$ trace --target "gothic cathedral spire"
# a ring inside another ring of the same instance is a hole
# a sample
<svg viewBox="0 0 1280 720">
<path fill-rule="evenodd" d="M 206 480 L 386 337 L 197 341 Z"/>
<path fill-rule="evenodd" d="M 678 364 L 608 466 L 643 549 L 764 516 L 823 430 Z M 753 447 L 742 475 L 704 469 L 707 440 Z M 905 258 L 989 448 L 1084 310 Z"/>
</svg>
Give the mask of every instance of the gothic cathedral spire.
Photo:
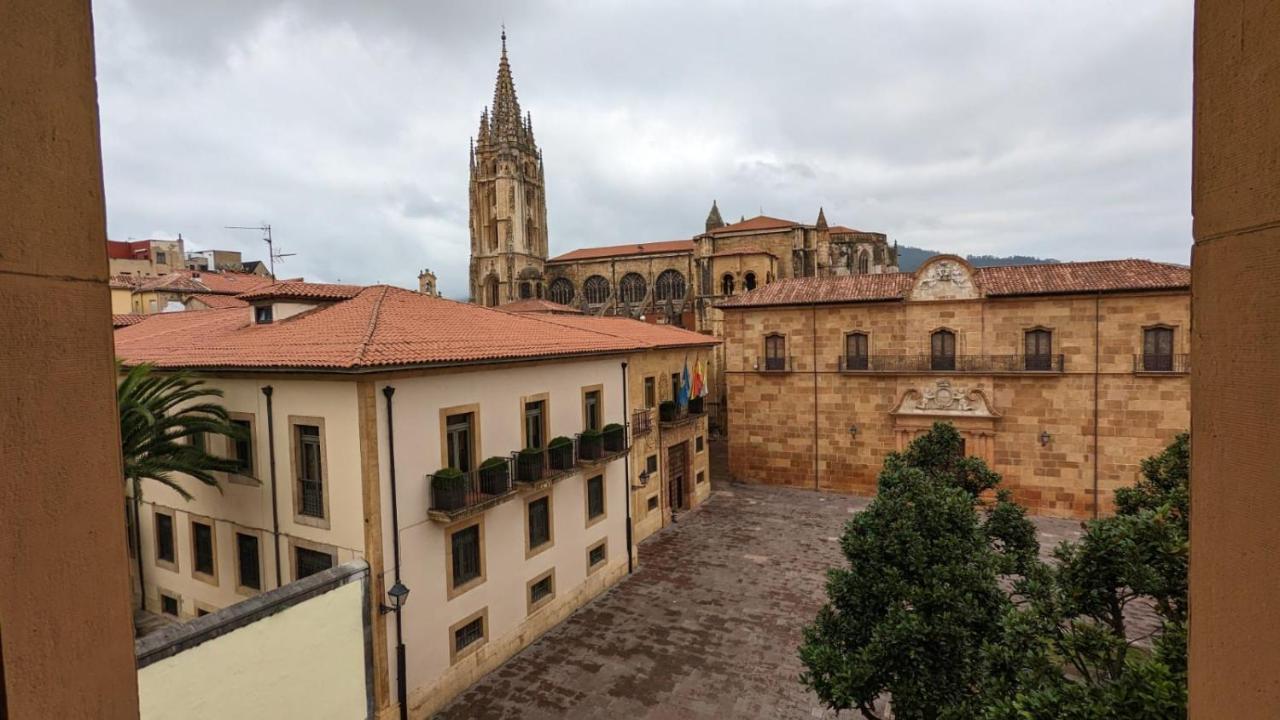
<svg viewBox="0 0 1280 720">
<path fill-rule="evenodd" d="M 501 52 L 491 105 L 481 115 L 478 137 L 474 141 L 470 159 L 470 220 L 471 242 L 470 284 L 472 302 L 496 307 L 520 299 L 544 296 L 543 268 L 547 253 L 546 209 L 542 158 L 533 136 L 531 114 L 522 114 L 508 58 L 505 29 L 501 36 Z"/>
</svg>

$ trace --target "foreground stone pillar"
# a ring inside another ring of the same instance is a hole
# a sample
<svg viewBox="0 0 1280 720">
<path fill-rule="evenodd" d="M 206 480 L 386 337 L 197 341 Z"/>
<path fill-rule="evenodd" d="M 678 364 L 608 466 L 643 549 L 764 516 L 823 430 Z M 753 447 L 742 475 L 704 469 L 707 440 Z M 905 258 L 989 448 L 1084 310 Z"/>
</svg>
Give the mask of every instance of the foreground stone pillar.
<svg viewBox="0 0 1280 720">
<path fill-rule="evenodd" d="M 0 574 L 1 716 L 16 718 L 137 718 L 138 708 L 132 632 L 130 583 L 116 413 L 102 179 L 90 4 L 68 0 L 5 0 L 0 5 L 0 306 Z"/>
<path fill-rule="evenodd" d="M 1190 702 L 1191 718 L 1275 718 L 1280 705 L 1280 614 L 1275 610 L 1280 593 L 1280 6 L 1273 0 L 1199 0 L 1196 4 L 1193 204 L 1195 245 L 1193 255 L 1192 427 L 1193 431 Z"/>
</svg>

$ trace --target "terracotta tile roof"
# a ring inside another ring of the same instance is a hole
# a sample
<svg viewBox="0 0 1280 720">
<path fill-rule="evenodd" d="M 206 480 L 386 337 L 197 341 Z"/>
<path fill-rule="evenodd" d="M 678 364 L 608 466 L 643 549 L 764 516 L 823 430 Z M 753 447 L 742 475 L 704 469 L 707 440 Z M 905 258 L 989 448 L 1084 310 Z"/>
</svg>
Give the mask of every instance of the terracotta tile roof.
<svg viewBox="0 0 1280 720">
<path fill-rule="evenodd" d="M 644 348 L 654 349 L 659 348 L 711 346 L 721 343 L 719 339 L 714 336 L 683 329 L 670 325 L 651 323 L 630 318 L 613 316 L 564 315 L 544 316 L 547 321 L 568 327 L 578 328 L 619 338 L 635 343 Z"/>
<path fill-rule="evenodd" d="M 388 285 L 362 288 L 357 296 L 271 324 L 255 325 L 243 309 L 209 310 L 151 315 L 145 323 L 119 329 L 115 336 L 116 354 L 128 364 L 150 362 L 164 368 L 297 368 L 356 370 L 393 366 L 416 366 L 629 352 L 646 345 L 624 333 L 607 333 L 565 323 L 567 316 L 511 313 L 429 296 Z"/>
<path fill-rule="evenodd" d="M 577 314 L 581 314 L 581 310 L 547 300 L 534 298 L 522 300 L 504 305 L 499 308 L 507 312 L 520 313 Z"/>
<path fill-rule="evenodd" d="M 141 314 L 130 313 L 128 314 L 112 314 L 113 328 L 120 328 L 136 324 L 146 319 L 147 315 Z"/>
<path fill-rule="evenodd" d="M 345 300 L 357 296 L 365 287 L 357 285 L 321 283 L 310 283 L 299 281 L 286 281 L 275 283 L 268 282 L 265 286 L 237 295 L 241 299 L 247 301 L 270 299 L 329 300 Z"/>
<path fill-rule="evenodd" d="M 129 275 L 112 275 L 109 279 L 109 287 L 113 289 L 132 289 L 141 284 L 142 279 Z"/>
<path fill-rule="evenodd" d="M 731 224 L 718 228 L 712 229 L 709 234 L 719 234 L 768 230 L 781 230 L 803 225 L 793 221 L 761 215 L 740 222 Z"/>
<path fill-rule="evenodd" d="M 548 259 L 547 263 L 608 258 L 611 257 L 673 253 L 693 252 L 694 244 L 692 240 L 674 240 L 600 247 L 582 248 Z"/>
<path fill-rule="evenodd" d="M 210 309 L 241 308 L 248 307 L 249 303 L 235 296 L 214 294 L 210 293 L 203 293 L 193 299 Z"/>
<path fill-rule="evenodd" d="M 847 233 L 863 233 L 863 231 L 840 225 L 835 225 L 828 228 L 829 232 L 842 234 Z"/>
<path fill-rule="evenodd" d="M 986 295 L 991 297 L 1095 292 L 1135 291 L 1159 289 L 1181 289 L 1190 287 L 1190 269 L 1185 266 L 1137 259 L 975 268 L 975 280 Z M 788 279 L 772 283 L 750 292 L 720 301 L 717 307 L 726 308 L 866 302 L 903 299 L 910 293 L 916 276 L 911 272 L 836 277 Z"/>
<path fill-rule="evenodd" d="M 271 277 L 249 273 L 227 272 L 200 272 L 186 271 L 192 274 L 198 274 L 200 282 L 209 288 L 211 292 L 223 294 L 237 294 L 260 288 L 275 282 Z M 294 281 L 301 282 L 301 277 L 283 281 L 285 282 Z"/>
<path fill-rule="evenodd" d="M 249 274 L 182 270 L 172 272 L 161 276 L 144 280 L 137 285 L 137 291 L 154 291 L 188 293 L 210 293 L 234 295 L 274 283 L 270 278 Z"/>
<path fill-rule="evenodd" d="M 1189 288 L 1191 283 L 1190 267 L 1139 259 L 977 268 L 975 273 L 987 296 L 1024 295 L 1129 290 Z"/>
</svg>

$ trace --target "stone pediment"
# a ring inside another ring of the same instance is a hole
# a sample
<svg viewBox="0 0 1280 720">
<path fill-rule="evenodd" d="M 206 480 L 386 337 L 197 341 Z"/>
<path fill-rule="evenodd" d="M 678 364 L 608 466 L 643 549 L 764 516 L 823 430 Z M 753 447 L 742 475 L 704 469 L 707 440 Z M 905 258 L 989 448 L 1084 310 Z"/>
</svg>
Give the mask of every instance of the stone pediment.
<svg viewBox="0 0 1280 720">
<path fill-rule="evenodd" d="M 910 299 L 919 301 L 969 299 L 981 298 L 982 294 L 976 283 L 971 266 L 961 258 L 953 256 L 938 256 L 927 261 L 916 271 L 914 284 Z"/>
<path fill-rule="evenodd" d="M 949 379 L 939 379 L 932 384 L 920 389 L 910 389 L 906 391 L 890 414 L 896 416 L 964 417 L 993 419 L 1002 416 L 993 407 L 983 390 L 953 385 Z"/>
</svg>

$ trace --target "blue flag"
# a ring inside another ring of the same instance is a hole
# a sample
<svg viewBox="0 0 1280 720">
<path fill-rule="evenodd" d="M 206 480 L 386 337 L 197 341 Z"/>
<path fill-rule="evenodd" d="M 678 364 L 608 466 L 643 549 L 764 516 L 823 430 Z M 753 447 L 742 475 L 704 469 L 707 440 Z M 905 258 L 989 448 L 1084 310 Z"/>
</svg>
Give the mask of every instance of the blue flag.
<svg viewBox="0 0 1280 720">
<path fill-rule="evenodd" d="M 684 407 L 688 405 L 691 384 L 690 373 L 686 356 L 682 374 L 677 401 L 679 406 Z"/>
</svg>

